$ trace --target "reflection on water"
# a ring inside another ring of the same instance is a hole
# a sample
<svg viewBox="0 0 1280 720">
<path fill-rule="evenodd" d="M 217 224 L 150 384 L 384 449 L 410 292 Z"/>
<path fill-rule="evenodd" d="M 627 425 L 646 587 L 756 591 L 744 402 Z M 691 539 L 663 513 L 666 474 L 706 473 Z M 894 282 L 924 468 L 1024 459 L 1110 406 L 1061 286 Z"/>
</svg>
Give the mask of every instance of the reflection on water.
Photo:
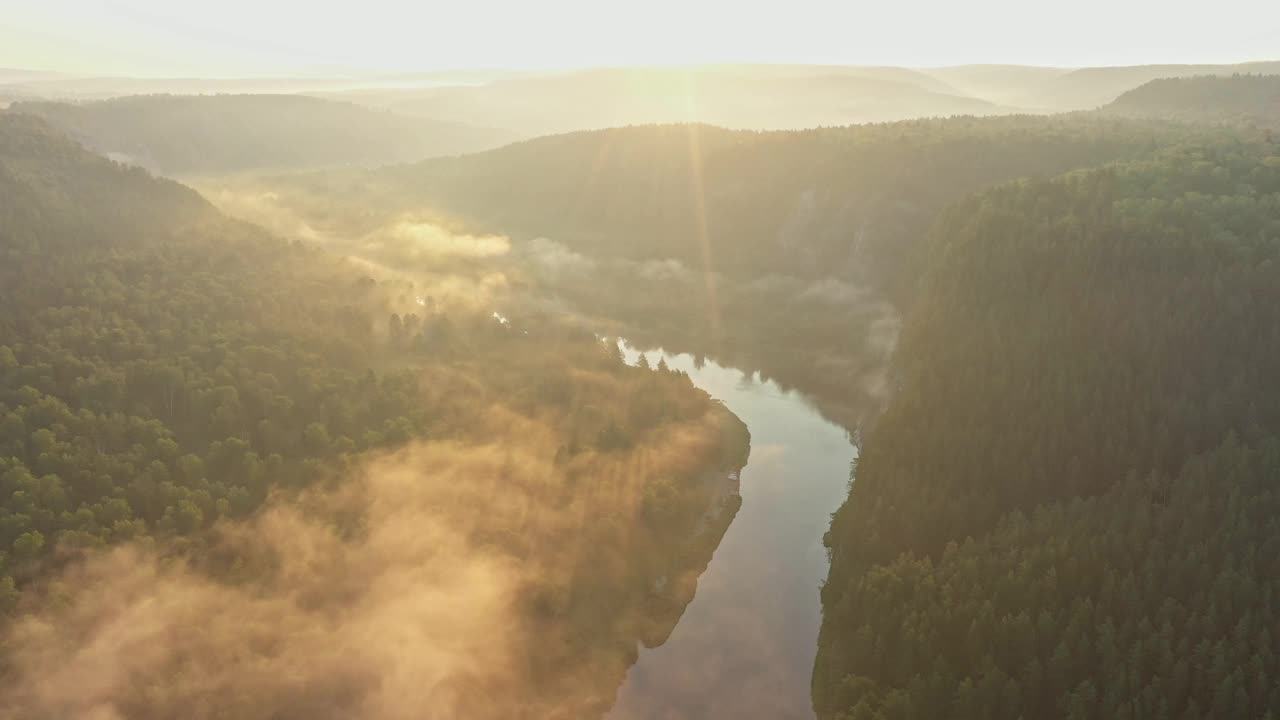
<svg viewBox="0 0 1280 720">
<path fill-rule="evenodd" d="M 665 645 L 641 650 L 608 717 L 612 720 L 712 718 L 812 718 L 809 684 L 820 620 L 818 589 L 828 570 L 822 539 L 830 518 L 846 494 L 849 465 L 856 453 L 845 430 L 824 420 L 802 397 L 708 361 L 698 369 L 692 356 L 647 352 L 651 366 L 663 356 L 670 367 L 688 372 L 696 384 L 724 403 L 747 424 L 751 434 L 751 457 L 741 474 L 742 506 L 704 574 L 699 579 L 696 593 Z M 638 362 L 639 352 L 623 347 L 628 363 Z"/>
</svg>

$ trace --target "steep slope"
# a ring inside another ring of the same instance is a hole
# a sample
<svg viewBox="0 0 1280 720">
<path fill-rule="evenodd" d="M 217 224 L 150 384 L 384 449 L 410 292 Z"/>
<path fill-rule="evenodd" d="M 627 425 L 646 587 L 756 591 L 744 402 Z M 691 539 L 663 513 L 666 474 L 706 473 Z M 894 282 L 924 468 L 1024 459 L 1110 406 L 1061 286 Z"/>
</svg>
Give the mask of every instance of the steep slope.
<svg viewBox="0 0 1280 720">
<path fill-rule="evenodd" d="M 225 217 L 189 188 L 92 154 L 32 115 L 0 113 L 0 508 L 0 716 L 283 719 L 398 718 L 423 713 L 480 718 L 589 716 L 611 700 L 640 642 L 665 637 L 690 599 L 702 569 L 736 510 L 705 478 L 740 469 L 748 453 L 746 428 L 680 373 L 625 366 L 615 348 L 550 318 L 526 311 L 499 323 L 482 299 L 473 307 L 450 304 L 420 275 L 361 265 Z M 454 284 L 472 280 L 454 267 Z"/>
<path fill-rule="evenodd" d="M 292 95 L 239 95 L 187 96 L 155 95 L 127 97 L 81 104 L 38 102 L 16 102 L 10 110 L 40 116 L 103 154 L 168 174 L 211 173 L 264 169 L 300 168 L 348 164 L 374 165 L 482 150 L 508 142 L 513 136 L 503 131 L 379 112 L 351 104 Z"/>
<path fill-rule="evenodd" d="M 1155 80 L 1124 94 L 1103 109 L 1105 113 L 1130 117 L 1143 117 L 1195 122 L 1280 128 L 1280 75 L 1235 75 L 1230 77 L 1208 76 Z"/>
<path fill-rule="evenodd" d="M 901 267 L 916 253 L 934 215 L 949 202 L 988 185 L 1022 176 L 1049 175 L 1147 151 L 1187 131 L 1160 126 L 1084 116 L 1054 118 L 1025 117 L 915 121 L 881 125 L 767 133 L 732 132 L 707 126 L 634 127 L 540 138 L 472 156 L 440 159 L 341 178 L 326 174 L 281 179 L 285 188 L 292 182 L 397 210 L 435 210 L 476 227 L 525 237 L 548 236 L 594 256 L 621 256 L 637 259 L 675 259 L 692 266 L 732 274 L 790 273 L 806 276 L 878 274 L 887 286 L 914 272 Z"/>
<path fill-rule="evenodd" d="M 1198 130 L 1081 115 L 1068 117 L 962 118 L 792 132 L 754 133 L 695 126 L 633 127 L 540 138 L 485 153 L 369 172 L 311 174 L 261 179 L 246 186 L 205 186 L 210 197 L 229 210 L 295 233 L 317 236 L 359 254 L 374 246 L 382 263 L 415 268 L 423 263 L 412 250 L 416 227 L 445 226 L 466 232 L 508 235 L 524 276 L 593 319 L 595 327 L 621 321 L 620 333 L 753 368 L 822 397 L 824 408 L 852 426 L 877 406 L 888 386 L 879 372 L 898 327 L 893 306 L 907 307 L 927 249 L 927 228 L 945 205 L 986 186 L 1023 176 L 1049 176 L 1078 167 L 1137 156 Z"/>
<path fill-rule="evenodd" d="M 327 437 L 356 439 L 394 419 L 406 431 L 422 425 L 423 415 L 407 409 L 402 376 L 386 385 L 366 385 L 368 368 L 357 348 L 373 332 L 371 313 L 383 314 L 377 293 L 355 285 L 360 276 L 339 261 L 281 241 L 256 228 L 226 218 L 189 188 L 91 154 L 40 120 L 20 113 L 0 115 L 0 300 L 7 309 L 0 321 L 0 405 L 5 417 L 0 499 L 0 558 L 24 534 L 47 539 L 46 554 L 60 542 L 90 546 L 147 533 L 186 535 L 219 517 L 246 513 L 265 499 L 268 482 L 286 484 L 302 475 L 305 458 L 333 460 Z M 11 554 L 9 569 L 22 578 L 37 570 L 36 558 Z M 324 447 L 302 441 L 306 426 L 323 428 Z M 262 374 L 233 371 L 241 363 L 256 364 Z M 36 478 L 44 489 L 35 494 L 23 486 Z"/>
<path fill-rule="evenodd" d="M 828 538 L 833 568 L 823 593 L 824 624 L 814 679 L 815 702 L 823 718 L 973 718 L 1260 717 L 1277 706 L 1280 648 L 1271 598 L 1277 587 L 1277 449 L 1280 445 L 1280 405 L 1276 401 L 1280 282 L 1280 158 L 1272 144 L 1224 140 L 1161 153 L 1155 159 L 1003 187 L 962 203 L 943 217 L 920 300 L 905 324 L 897 356 L 894 401 L 865 443 L 849 498 L 835 518 Z"/>
</svg>

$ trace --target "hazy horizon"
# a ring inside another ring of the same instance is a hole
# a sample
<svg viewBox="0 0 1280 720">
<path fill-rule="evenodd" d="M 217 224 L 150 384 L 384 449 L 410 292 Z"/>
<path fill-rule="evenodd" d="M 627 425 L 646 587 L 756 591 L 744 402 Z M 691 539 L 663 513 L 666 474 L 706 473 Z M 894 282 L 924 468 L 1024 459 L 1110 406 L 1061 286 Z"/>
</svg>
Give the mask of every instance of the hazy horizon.
<svg viewBox="0 0 1280 720">
<path fill-rule="evenodd" d="M 1149 0 L 1122 5 L 1090 0 L 1058 13 L 1005 0 L 984 0 L 961 7 L 939 2 L 898 6 L 838 3 L 831 0 L 797 0 L 785 12 L 712 0 L 691 7 L 665 0 L 639 7 L 558 0 L 531 8 L 490 1 L 462 5 L 374 0 L 357 8 L 312 7 L 291 0 L 269 4 L 235 0 L 212 7 L 180 7 L 154 0 L 122 0 L 101 4 L 77 0 L 54 0 L 8 8 L 0 22 L 0 67 L 91 76 L 180 77 L 269 77 L 329 74 L 385 75 L 482 69 L 567 70 L 594 67 L 694 65 L 747 63 L 927 67 L 994 64 L 1071 67 L 1159 64 L 1228 64 L 1276 59 L 1280 41 L 1280 8 L 1243 0 L 1225 0 L 1210 17 L 1186 5 L 1173 7 Z"/>
<path fill-rule="evenodd" d="M 1280 62 L 1280 51 L 1274 55 L 1235 60 L 1209 61 L 1153 61 L 1116 64 L 1046 64 L 1007 62 L 979 62 L 911 65 L 886 63 L 838 62 L 806 62 L 734 60 L 666 63 L 652 62 L 628 64 L 622 63 L 530 67 L 468 65 L 455 67 L 407 68 L 355 67 L 323 64 L 282 68 L 270 73 L 236 72 L 126 72 L 116 73 L 98 72 L 90 68 L 79 70 L 63 70 L 12 63 L 0 63 L 0 70 L 46 75 L 49 80 L 68 79 L 205 80 L 291 80 L 314 81 L 330 80 L 373 81 L 412 80 L 423 77 L 477 74 L 483 76 L 541 76 L 599 70 L 697 70 L 740 67 L 851 68 L 897 68 L 922 71 L 967 68 L 1029 68 L 1066 71 L 1099 68 L 1130 68 L 1156 66 L 1228 66 Z M 393 89 L 398 86 L 389 84 L 384 86 Z"/>
</svg>

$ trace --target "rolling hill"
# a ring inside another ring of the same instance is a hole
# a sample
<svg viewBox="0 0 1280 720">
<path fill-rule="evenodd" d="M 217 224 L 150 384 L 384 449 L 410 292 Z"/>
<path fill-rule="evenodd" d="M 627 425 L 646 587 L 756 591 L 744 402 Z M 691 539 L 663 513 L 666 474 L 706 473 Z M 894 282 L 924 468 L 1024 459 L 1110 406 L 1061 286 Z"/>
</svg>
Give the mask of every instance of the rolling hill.
<svg viewBox="0 0 1280 720">
<path fill-rule="evenodd" d="M 1131 117 L 1147 117 L 1182 121 L 1227 124 L 1243 124 L 1271 128 L 1280 127 L 1280 75 L 1236 75 L 1228 77 L 1208 76 L 1155 80 L 1127 92 L 1103 109 L 1107 113 Z"/>
<path fill-rule="evenodd" d="M 1058 78 L 1073 71 L 1068 68 L 1044 67 L 1015 65 L 966 65 L 932 68 L 921 71 L 946 83 L 959 92 L 1000 104 L 1018 108 L 1032 103 L 1039 90 Z"/>
<path fill-rule="evenodd" d="M 1060 110 L 1093 109 L 1111 102 L 1127 91 L 1156 79 L 1201 76 L 1226 76 L 1245 73 L 1275 74 L 1280 71 L 1280 62 L 1259 62 L 1230 65 L 1148 65 L 1124 67 L 1103 67 L 1079 69 L 1052 79 L 1031 96 L 1038 106 Z"/>
<path fill-rule="evenodd" d="M 525 259 L 554 296 L 591 315 L 621 321 L 629 338 L 650 337 L 760 370 L 822 397 L 832 415 L 858 411 L 866 353 L 849 349 L 860 328 L 881 318 L 876 302 L 886 297 L 906 309 L 929 251 L 928 229 L 944 206 L 982 188 L 1024 176 L 1041 177 L 1139 155 L 1192 133 L 1190 129 L 1081 113 L 1062 117 L 1027 116 L 930 120 L 801 131 L 756 132 L 687 125 L 638 126 L 542 137 L 479 154 L 367 171 L 324 171 L 200 186 L 221 208 L 255 221 L 360 250 L 375 241 L 385 262 L 403 268 L 416 262 L 410 250 L 397 257 L 393 242 L 404 243 L 404 222 L 439 225 L 470 234 L 491 234 L 509 237 L 513 255 Z"/>
<path fill-rule="evenodd" d="M 584 253 L 641 259 L 673 258 L 697 266 L 704 262 L 698 235 L 705 231 L 714 251 L 713 269 L 729 273 L 787 272 L 806 276 L 879 274 L 884 281 L 903 273 L 904 254 L 915 253 L 936 211 L 970 191 L 1018 177 L 1048 175 L 1141 152 L 1170 130 L 1146 124 L 1080 114 L 1055 118 L 1028 116 L 941 119 L 799 131 L 749 132 L 702 125 L 658 125 L 578 132 L 537 138 L 482 153 L 356 173 L 348 179 L 322 173 L 282 181 L 356 199 L 367 206 L 434 211 L 484 229 L 522 237 L 551 236 Z"/>
<path fill-rule="evenodd" d="M 354 164 L 369 165 L 409 161 L 491 148 L 514 139 L 507 131 L 395 114 L 351 104 L 295 95 L 152 95 L 126 97 L 80 104 L 53 102 L 16 102 L 9 110 L 39 116 L 83 142 L 87 147 L 116 159 L 167 174 L 200 174 Z"/>
<path fill-rule="evenodd" d="M 1153 65 L 1071 68 L 1057 68 L 1005 65 L 980 65 L 934 68 L 923 71 L 955 88 L 959 92 L 1005 105 L 1043 112 L 1056 111 L 1091 110 L 1111 102 L 1127 91 L 1156 79 L 1201 76 L 1227 76 L 1239 74 L 1280 72 L 1280 61 L 1222 65 Z"/>
<path fill-rule="evenodd" d="M 898 120 L 919 117 L 998 114 L 1010 111 L 983 99 L 966 96 L 928 74 L 903 68 L 869 68 L 838 66 L 731 65 L 688 68 L 610 68 L 501 79 L 484 85 L 361 92 L 351 98 L 402 112 L 469 123 L 495 123 L 533 135 L 638 124 L 692 122 L 751 129 L 788 129 Z"/>
</svg>

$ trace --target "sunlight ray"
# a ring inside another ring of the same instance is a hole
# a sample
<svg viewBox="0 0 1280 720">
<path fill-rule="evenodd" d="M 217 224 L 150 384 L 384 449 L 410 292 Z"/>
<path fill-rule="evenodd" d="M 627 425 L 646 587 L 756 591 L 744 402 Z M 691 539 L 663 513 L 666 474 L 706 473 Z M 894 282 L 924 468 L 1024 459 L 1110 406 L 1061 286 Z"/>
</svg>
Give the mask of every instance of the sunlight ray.
<svg viewBox="0 0 1280 720">
<path fill-rule="evenodd" d="M 700 124 L 690 123 L 686 125 L 687 131 L 689 158 L 689 185 L 693 202 L 695 238 L 699 245 L 704 283 L 708 328 L 713 348 L 719 349 L 722 337 L 721 317 L 714 271 L 712 250 L 708 224 L 702 162 L 702 153 L 699 136 Z M 696 99 L 691 77 L 686 76 L 684 83 L 684 97 L 689 117 L 697 117 Z"/>
</svg>

